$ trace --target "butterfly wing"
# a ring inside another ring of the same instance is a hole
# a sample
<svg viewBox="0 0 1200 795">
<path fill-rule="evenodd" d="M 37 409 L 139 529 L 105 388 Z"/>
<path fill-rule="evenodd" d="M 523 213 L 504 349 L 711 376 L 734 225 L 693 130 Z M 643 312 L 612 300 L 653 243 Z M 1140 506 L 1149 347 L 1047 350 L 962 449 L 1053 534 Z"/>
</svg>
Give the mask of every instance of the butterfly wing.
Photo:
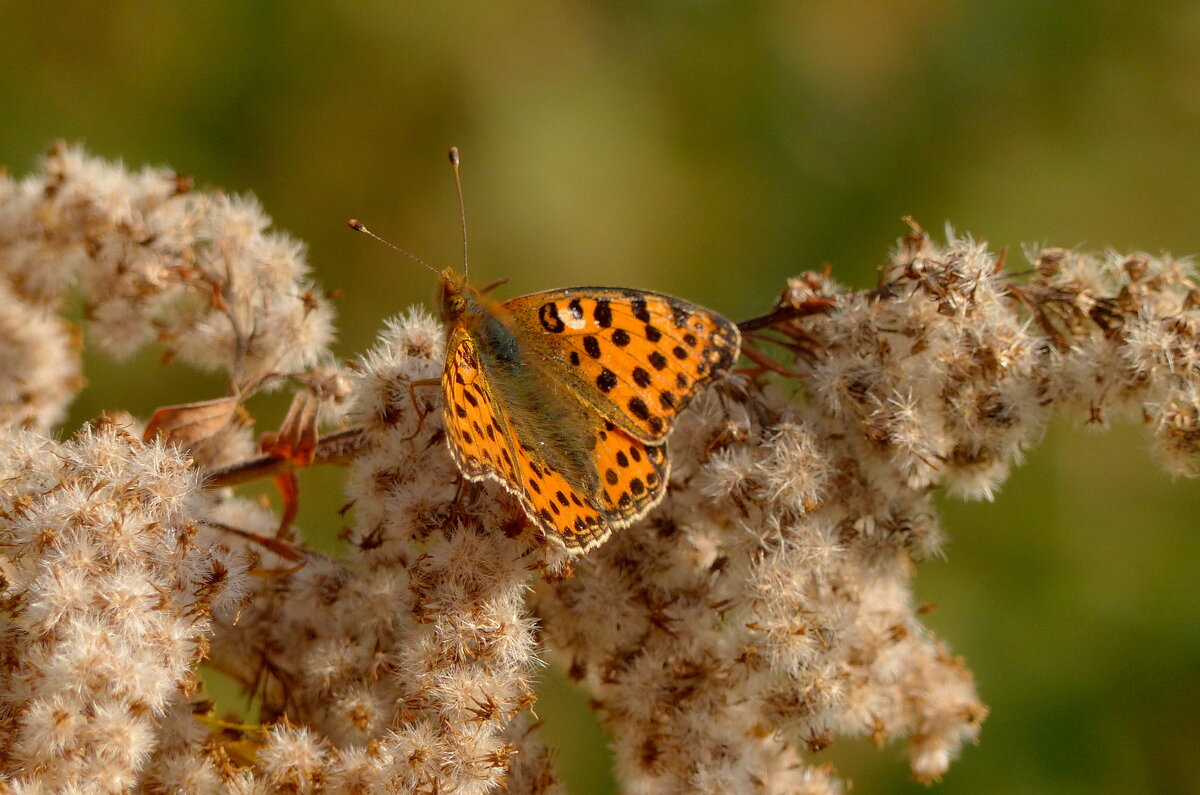
<svg viewBox="0 0 1200 795">
<path fill-rule="evenodd" d="M 565 381 L 579 397 L 634 438 L 653 444 L 668 435 L 674 418 L 701 389 L 734 364 L 741 346 L 738 327 L 714 312 L 668 295 L 626 289 L 583 287 L 536 293 L 516 298 L 504 303 L 514 328 L 523 331 L 522 342 L 551 376 Z"/>
<path fill-rule="evenodd" d="M 511 488 L 520 483 L 515 451 L 511 442 L 512 435 L 508 415 L 497 401 L 482 366 L 475 343 L 465 328 L 457 327 L 450 333 L 442 382 L 444 425 L 451 454 L 462 474 L 470 480 L 494 479 Z"/>
<path fill-rule="evenodd" d="M 669 462 L 662 447 L 649 445 L 629 435 L 612 423 L 598 419 L 590 458 L 601 480 L 592 494 L 575 484 L 540 458 L 532 445 L 519 444 L 517 457 L 524 480 L 518 496 L 528 517 L 546 533 L 561 540 L 569 551 L 578 554 L 602 544 L 613 530 L 625 527 L 643 516 L 660 502 L 665 492 L 669 471 Z"/>
<path fill-rule="evenodd" d="M 450 452 L 463 475 L 472 480 L 494 479 L 517 497 L 529 519 L 550 536 L 559 539 L 571 553 L 578 554 L 601 544 L 614 529 L 624 527 L 641 517 L 660 501 L 665 491 L 669 465 L 663 448 L 646 444 L 598 416 L 586 415 L 594 425 L 584 438 L 590 441 L 589 463 L 597 477 L 585 483 L 563 474 L 538 453 L 538 432 L 520 421 L 521 413 L 511 414 L 489 380 L 473 337 L 460 326 L 451 332 L 443 378 L 444 420 Z"/>
<path fill-rule="evenodd" d="M 624 527 L 639 519 L 660 502 L 665 492 L 670 467 L 665 448 L 661 445 L 649 445 L 631 436 L 610 421 L 603 421 L 603 426 L 597 430 L 597 441 L 593 451 L 593 459 L 601 479 L 602 501 L 608 521 L 616 527 Z"/>
</svg>

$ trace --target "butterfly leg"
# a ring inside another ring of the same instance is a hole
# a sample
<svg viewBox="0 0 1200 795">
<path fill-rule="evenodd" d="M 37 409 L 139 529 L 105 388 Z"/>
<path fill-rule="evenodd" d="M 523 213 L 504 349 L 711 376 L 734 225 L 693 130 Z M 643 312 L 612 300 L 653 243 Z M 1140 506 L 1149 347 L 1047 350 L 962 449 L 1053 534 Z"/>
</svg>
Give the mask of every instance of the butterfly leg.
<svg viewBox="0 0 1200 795">
<path fill-rule="evenodd" d="M 430 411 L 422 408 L 417 399 L 415 389 L 420 386 L 441 386 L 441 379 L 437 378 L 429 378 L 414 380 L 409 382 L 409 392 L 410 400 L 418 417 L 417 427 L 412 434 L 403 441 L 408 441 L 419 435 L 423 427 L 424 420 Z"/>
<path fill-rule="evenodd" d="M 456 489 L 451 501 L 452 504 L 459 504 L 465 490 L 466 482 L 467 482 L 466 478 L 459 474 L 456 484 Z"/>
<path fill-rule="evenodd" d="M 452 497 L 446 504 L 446 521 L 452 524 L 456 522 L 461 523 L 466 522 L 469 518 L 469 514 L 464 504 L 468 488 L 472 485 L 470 481 L 460 473 L 457 478 L 455 491 Z"/>
</svg>

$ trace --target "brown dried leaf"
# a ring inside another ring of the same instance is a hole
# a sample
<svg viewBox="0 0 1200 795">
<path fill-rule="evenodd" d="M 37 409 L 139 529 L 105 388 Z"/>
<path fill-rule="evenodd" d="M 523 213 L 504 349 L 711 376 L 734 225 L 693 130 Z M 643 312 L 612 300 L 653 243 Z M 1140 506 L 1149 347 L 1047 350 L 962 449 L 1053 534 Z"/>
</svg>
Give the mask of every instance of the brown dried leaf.
<svg viewBox="0 0 1200 795">
<path fill-rule="evenodd" d="M 213 436 L 231 420 L 239 404 L 237 397 L 225 397 L 217 399 L 164 407 L 157 410 L 146 427 L 143 440 L 148 442 L 157 436 L 186 448 Z"/>
</svg>

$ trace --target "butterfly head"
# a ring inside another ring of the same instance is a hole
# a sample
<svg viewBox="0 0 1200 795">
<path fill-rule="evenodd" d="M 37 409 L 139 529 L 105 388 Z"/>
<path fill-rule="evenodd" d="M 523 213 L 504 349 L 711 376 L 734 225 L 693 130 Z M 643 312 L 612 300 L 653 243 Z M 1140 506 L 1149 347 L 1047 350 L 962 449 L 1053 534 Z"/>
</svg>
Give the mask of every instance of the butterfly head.
<svg viewBox="0 0 1200 795">
<path fill-rule="evenodd" d="M 474 291 L 467 283 L 464 276 L 459 274 L 450 267 L 440 273 L 441 290 L 440 301 L 441 312 L 443 320 L 449 323 L 457 321 L 470 311 L 476 302 Z"/>
</svg>

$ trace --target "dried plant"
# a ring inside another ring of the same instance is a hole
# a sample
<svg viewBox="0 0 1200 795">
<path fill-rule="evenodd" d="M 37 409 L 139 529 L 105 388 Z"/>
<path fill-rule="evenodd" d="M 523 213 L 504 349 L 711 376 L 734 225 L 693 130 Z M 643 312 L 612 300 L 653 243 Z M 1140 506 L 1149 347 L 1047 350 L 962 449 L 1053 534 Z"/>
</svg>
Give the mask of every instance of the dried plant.
<svg viewBox="0 0 1200 795">
<path fill-rule="evenodd" d="M 134 173 L 57 146 L 34 176 L 0 180 L 0 699 L 2 791 L 371 792 L 558 792 L 559 784 L 530 712 L 543 655 L 588 687 L 615 750 L 618 778 L 630 792 L 842 792 L 836 772 L 805 755 L 849 735 L 906 742 L 914 777 L 937 780 L 986 716 L 967 667 L 923 626 L 910 589 L 916 563 L 938 553 L 944 537 L 932 499 L 937 489 L 966 498 L 990 498 L 1057 409 L 1098 424 L 1123 414 L 1146 422 L 1170 470 L 1195 475 L 1200 461 L 1200 296 L 1190 264 L 1165 258 L 1036 251 L 1028 275 L 1014 278 L 984 243 L 951 235 L 943 246 L 913 225 L 871 291 L 850 291 L 817 272 L 792 278 L 773 309 L 742 324 L 750 370 L 732 374 L 683 414 L 670 441 L 673 472 L 664 504 L 593 552 L 576 558 L 529 526 L 519 505 L 497 487 L 463 482 L 446 451 L 435 391 L 412 388 L 442 371 L 443 329 L 423 310 L 391 320 L 374 348 L 345 369 L 328 354 L 333 318 L 326 298 L 308 279 L 301 245 L 273 232 L 254 201 L 191 191 L 187 181 L 161 169 Z M 82 297 L 87 343 L 117 356 L 156 342 L 164 355 L 228 374 L 227 396 L 162 410 L 145 426 L 133 417 L 103 417 L 63 443 L 50 437 L 79 387 L 82 337 L 65 318 L 72 294 Z M 289 513 L 300 466 L 349 463 L 347 553 L 335 559 L 308 550 Z M 238 681 L 261 712 L 252 726 L 213 714 L 198 674 L 204 664 Z M 297 391 L 287 422 L 257 445 L 246 402 L 259 390 L 287 385 Z M 236 483 L 272 475 L 285 491 L 284 516 L 236 494 Z"/>
</svg>

